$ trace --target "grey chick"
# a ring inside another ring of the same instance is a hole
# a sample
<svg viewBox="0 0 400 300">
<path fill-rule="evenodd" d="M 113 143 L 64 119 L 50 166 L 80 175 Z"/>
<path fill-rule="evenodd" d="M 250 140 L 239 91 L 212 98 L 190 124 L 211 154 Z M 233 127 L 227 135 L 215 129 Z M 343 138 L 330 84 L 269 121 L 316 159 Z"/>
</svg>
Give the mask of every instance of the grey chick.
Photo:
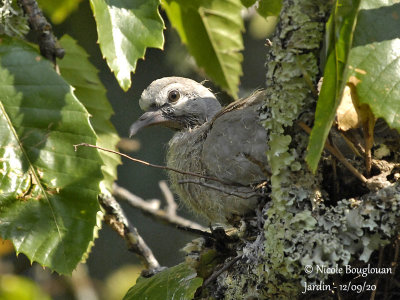
<svg viewBox="0 0 400 300">
<path fill-rule="evenodd" d="M 201 174 L 218 180 L 207 179 L 179 173 L 168 171 L 172 188 L 183 202 L 193 211 L 208 218 L 211 222 L 230 223 L 253 210 L 257 203 L 258 195 L 255 191 L 255 186 L 268 180 L 267 159 L 266 155 L 267 147 L 267 135 L 265 130 L 258 122 L 257 109 L 264 96 L 263 92 L 259 91 L 245 99 L 233 103 L 223 109 L 213 93 L 201 84 L 190 79 L 178 77 L 167 77 L 152 82 L 143 92 L 139 103 L 141 108 L 146 111 L 130 128 L 130 136 L 134 135 L 142 128 L 158 124 L 174 129 L 178 131 L 169 142 L 167 154 L 167 166 L 187 172 Z"/>
</svg>

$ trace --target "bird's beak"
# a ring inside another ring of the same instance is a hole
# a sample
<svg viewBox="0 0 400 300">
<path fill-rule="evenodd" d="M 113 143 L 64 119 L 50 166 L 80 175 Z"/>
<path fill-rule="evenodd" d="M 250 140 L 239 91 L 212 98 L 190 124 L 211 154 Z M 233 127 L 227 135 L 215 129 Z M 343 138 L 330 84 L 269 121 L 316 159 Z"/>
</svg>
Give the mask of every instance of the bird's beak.
<svg viewBox="0 0 400 300">
<path fill-rule="evenodd" d="M 135 122 L 131 125 L 130 130 L 130 137 L 134 136 L 137 132 L 143 128 L 148 127 L 154 125 L 166 123 L 170 122 L 170 120 L 164 116 L 163 112 L 160 110 L 155 110 L 157 111 L 152 111 L 146 112 Z"/>
</svg>

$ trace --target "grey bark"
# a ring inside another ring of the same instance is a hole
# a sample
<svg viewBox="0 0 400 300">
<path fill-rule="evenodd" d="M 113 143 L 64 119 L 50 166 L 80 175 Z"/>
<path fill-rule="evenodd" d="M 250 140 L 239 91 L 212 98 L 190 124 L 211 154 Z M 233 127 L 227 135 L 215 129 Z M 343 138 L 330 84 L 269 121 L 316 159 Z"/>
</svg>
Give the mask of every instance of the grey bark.
<svg viewBox="0 0 400 300">
<path fill-rule="evenodd" d="M 364 290 L 360 293 L 340 290 L 341 285 L 348 287 L 352 282 L 359 286 L 365 283 L 370 286 L 377 284 L 381 277 L 368 274 L 367 278 L 359 274 L 348 276 L 315 271 L 317 267 L 322 268 L 343 269 L 347 266 L 366 268 L 371 266 L 380 270 L 394 270 L 399 252 L 398 243 L 386 258 L 382 255 L 384 246 L 393 242 L 397 235 L 400 212 L 400 188 L 397 183 L 375 191 L 367 191 L 364 195 L 340 200 L 330 198 L 323 185 L 325 167 L 332 165 L 332 159 L 325 154 L 316 175 L 309 172 L 304 160 L 309 136 L 296 124 L 300 121 L 311 127 L 317 98 L 317 83 L 320 78 L 319 61 L 326 23 L 332 6 L 332 1 L 302 0 L 285 0 L 283 4 L 278 27 L 269 47 L 267 58 L 267 94 L 260 118 L 268 133 L 269 149 L 267 153 L 272 174 L 270 201 L 262 209 L 258 220 L 244 222 L 240 230 L 241 242 L 229 245 L 228 249 L 242 256 L 213 282 L 203 289 L 200 298 L 235 299 L 343 299 L 382 296 L 388 291 L 373 292 Z M 316 287 L 325 282 L 331 289 L 302 293 L 307 285 Z M 396 164 L 389 164 L 384 180 L 393 174 Z M 389 276 L 383 286 L 393 284 L 393 277 Z M 232 256 L 225 260 L 225 267 L 232 260 Z M 398 153 L 394 160 L 399 161 Z"/>
</svg>

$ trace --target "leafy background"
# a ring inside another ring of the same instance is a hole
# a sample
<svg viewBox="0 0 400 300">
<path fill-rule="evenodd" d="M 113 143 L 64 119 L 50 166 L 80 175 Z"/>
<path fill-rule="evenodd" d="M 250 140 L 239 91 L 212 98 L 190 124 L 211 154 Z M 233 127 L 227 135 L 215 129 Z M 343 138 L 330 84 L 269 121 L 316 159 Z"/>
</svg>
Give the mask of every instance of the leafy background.
<svg viewBox="0 0 400 300">
<path fill-rule="evenodd" d="M 121 1 L 91 0 L 90 4 L 97 24 L 97 32 L 87 3 L 70 0 L 58 6 L 49 0 L 42 0 L 41 3 L 55 24 L 60 23 L 55 29 L 56 33 L 70 32 L 83 48 L 67 35 L 60 40 L 69 55 L 60 64 L 60 70 L 65 82 L 58 77 L 48 62 L 42 61 L 33 46 L 3 38 L 0 53 L 3 102 L 2 139 L 15 146 L 1 149 L 11 157 L 23 157 L 19 166 L 11 158 L 5 161 L 7 172 L 1 187 L 19 186 L 19 189 L 7 191 L 2 197 L 0 232 L 3 237 L 12 239 L 18 252 L 26 253 L 29 259 L 38 261 L 62 274 L 69 274 L 80 258 L 79 254 L 90 248 L 92 239 L 97 233 L 95 226 L 99 209 L 96 199 L 96 193 L 109 191 L 119 159 L 111 155 L 85 149 L 74 152 L 69 145 L 81 142 L 94 142 L 96 132 L 98 145 L 112 147 L 118 138 L 108 119 L 113 112 L 106 98 L 106 90 L 116 112 L 115 124 L 121 136 L 126 136 L 128 126 L 139 114 L 136 101 L 141 91 L 154 79 L 170 75 L 192 76 L 202 81 L 205 73 L 195 74 L 193 67 L 195 62 L 224 91 L 227 101 L 240 95 L 238 87 L 241 75 L 245 74 L 240 91 L 262 87 L 264 79 L 263 61 L 265 48 L 254 46 L 254 37 L 266 37 L 256 29 L 256 17 L 245 23 L 250 33 L 242 38 L 241 33 L 246 27 L 241 17 L 241 5 L 249 6 L 258 1 L 258 12 L 264 16 L 276 14 L 280 8 L 280 1 L 246 0 L 203 0 L 188 2 L 179 0 Z M 321 152 L 347 79 L 355 85 L 360 105 L 367 104 L 375 116 L 384 118 L 392 128 L 400 129 L 399 116 L 400 111 L 397 69 L 399 69 L 399 5 L 379 0 L 350 1 L 344 0 L 337 4 L 327 26 L 327 34 L 325 77 L 317 108 L 315 125 L 312 132 L 307 160 L 312 170 L 316 169 Z M 182 258 L 176 256 L 176 245 L 184 245 L 169 238 L 170 246 L 164 242 L 169 230 L 152 223 L 150 227 L 135 211 L 131 216 L 163 265 L 172 266 Z M 154 189 L 154 179 L 165 178 L 163 173 L 125 162 L 119 173 L 119 182 L 144 198 L 161 197 L 160 193 Z M 116 260 L 130 261 L 119 254 L 126 249 L 114 236 L 98 240 L 89 261 L 90 272 L 100 277 L 109 271 L 107 264 L 99 264 L 97 259 L 108 262 L 115 267 Z M 164 154 L 158 150 L 172 134 L 158 128 L 137 135 L 142 146 L 135 156 L 162 165 Z M 33 83 L 54 96 L 54 101 L 49 103 L 27 83 Z M 179 280 L 178 267 L 148 281 L 157 285 L 157 278 L 165 276 Z M 89 63 L 84 48 L 91 54 L 91 59 L 100 70 L 101 82 L 97 77 L 95 68 Z M 85 168 L 78 168 L 76 173 L 62 171 L 72 169 L 77 162 L 85 163 Z M 162 14 L 172 22 L 165 24 L 156 8 L 160 5 L 164 9 Z M 94 167 L 100 164 L 100 158 L 110 163 L 100 171 Z M 46 159 L 54 173 L 42 173 Z M 168 43 L 164 45 L 164 25 L 168 28 L 174 27 L 176 31 L 166 30 Z M 182 43 L 187 45 L 190 56 L 178 41 L 177 32 Z M 135 289 L 146 288 L 146 283 L 142 280 Z M 162 248 L 157 247 L 154 240 L 163 240 Z M 153 48 L 165 48 L 167 56 Z M 98 37 L 102 54 L 94 43 Z M 145 63 L 140 60 L 148 47 Z M 79 115 L 71 126 L 73 114 Z M 152 177 L 153 181 L 143 180 L 144 176 Z M 131 90 L 124 95 L 119 88 L 126 91 L 132 86 Z M 15 110 L 14 104 L 20 104 L 20 111 Z M 27 211 L 32 214 L 20 221 Z M 70 232 L 80 232 L 79 239 Z M 242 70 L 243 50 L 245 70 Z M 114 72 L 115 78 L 108 72 L 110 68 Z M 49 114 L 40 111 L 45 106 Z M 130 73 L 136 73 L 133 82 Z M 89 124 L 88 115 L 94 115 Z M 65 204 L 64 208 L 55 207 L 60 204 Z M 14 83 L 16 90 L 8 87 Z M 100 232 L 107 236 L 107 229 Z M 370 23 L 377 25 L 371 30 Z M 108 69 L 101 57 L 106 59 Z M 131 291 L 134 300 L 134 287 Z M 61 155 L 69 158 L 60 159 Z"/>
<path fill-rule="evenodd" d="M 94 117 L 91 122 L 97 134 L 102 140 L 102 132 L 108 133 L 110 124 L 104 122 L 112 112 L 105 100 L 106 95 L 111 102 L 116 115 L 111 119 L 120 135 L 126 138 L 129 126 L 141 113 L 137 101 L 142 90 L 154 79 L 165 76 L 177 75 L 193 77 L 200 81 L 205 78 L 205 73 L 196 73 L 194 61 L 169 23 L 165 24 L 167 28 L 164 32 L 166 37 L 165 52 L 155 49 L 147 49 L 145 61 L 139 60 L 136 66 L 135 75 L 132 79 L 132 88 L 125 94 L 121 89 L 121 79 L 119 83 L 110 71 L 98 47 L 96 27 L 91 8 L 87 2 L 71 1 L 64 2 L 63 7 L 55 7 L 54 1 L 40 1 L 48 15 L 52 17 L 55 33 L 59 38 L 67 31 L 73 38 L 65 36 L 60 41 L 63 46 L 67 48 L 68 54 L 60 63 L 60 70 L 63 77 L 75 88 L 74 93 Z M 241 93 L 263 86 L 264 78 L 263 62 L 265 50 L 262 39 L 266 36 L 263 19 L 250 17 L 248 21 L 237 23 L 237 29 L 240 33 L 246 26 L 248 31 L 243 38 L 243 43 L 246 47 L 243 54 L 228 55 L 233 57 L 233 64 L 236 69 L 236 84 L 230 86 L 232 90 L 236 89 L 236 85 L 239 81 L 239 76 L 242 72 L 246 75 L 241 82 Z M 103 280 L 107 277 L 109 283 L 118 276 L 118 269 L 127 263 L 134 266 L 123 269 L 130 274 L 138 272 L 134 265 L 139 263 L 136 257 L 127 251 L 125 244 L 108 227 L 104 227 L 100 232 L 88 259 L 89 273 L 96 280 Z M 162 265 L 172 266 L 182 261 L 183 255 L 178 250 L 194 237 L 155 223 L 129 207 L 123 207 L 155 253 Z M 119 184 L 130 188 L 133 192 L 146 199 L 157 198 L 162 199 L 161 192 L 156 189 L 159 180 L 166 179 L 165 173 L 125 161 L 119 168 Z M 164 164 L 164 144 L 168 141 L 172 133 L 165 129 L 151 128 L 137 137 L 142 147 L 132 155 L 159 164 Z M 221 84 L 227 93 L 220 91 L 222 99 L 229 101 L 236 91 L 229 90 L 228 83 Z M 102 146 L 108 147 L 116 138 L 114 134 L 104 135 Z M 14 262 L 29 270 L 29 263 L 22 254 Z M 96 77 L 96 72 L 86 59 L 85 49 L 89 54 L 89 59 L 100 71 L 101 84 Z M 238 42 L 233 41 L 233 48 L 237 50 L 243 47 L 240 35 L 236 35 Z M 238 1 L 232 1 L 233 16 L 238 17 Z M 113 176 L 112 169 L 103 169 L 104 178 Z M 239 63 L 244 57 L 244 70 L 240 72 Z M 214 12 L 219 7 L 211 7 L 206 13 Z M 79 149 L 85 153 L 94 153 L 89 149 Z M 181 208 L 180 212 L 187 216 L 192 217 Z M 132 278 L 127 284 L 126 289 L 132 285 Z M 109 187 L 109 179 L 102 186 Z M 218 17 L 211 20 L 210 22 L 218 22 Z M 106 155 L 105 159 L 116 160 Z M 65 274 L 71 271 L 65 269 Z M 92 232 L 87 235 L 94 236 Z M 73 39 L 78 41 L 78 46 Z M 106 299 L 112 299 L 110 295 Z"/>
<path fill-rule="evenodd" d="M 327 62 L 325 66 L 324 80 L 317 106 L 314 126 L 310 138 L 307 159 L 311 169 L 315 171 L 322 151 L 323 145 L 335 116 L 336 110 L 340 102 L 345 85 L 348 81 L 355 85 L 360 105 L 367 104 L 376 118 L 383 118 L 391 128 L 400 130 L 400 102 L 398 101 L 400 92 L 398 72 L 400 61 L 400 33 L 398 29 L 400 25 L 400 5 L 396 3 L 388 3 L 382 0 L 362 1 L 356 1 L 346 0 L 337 4 L 327 26 L 328 37 L 327 54 Z"/>
</svg>

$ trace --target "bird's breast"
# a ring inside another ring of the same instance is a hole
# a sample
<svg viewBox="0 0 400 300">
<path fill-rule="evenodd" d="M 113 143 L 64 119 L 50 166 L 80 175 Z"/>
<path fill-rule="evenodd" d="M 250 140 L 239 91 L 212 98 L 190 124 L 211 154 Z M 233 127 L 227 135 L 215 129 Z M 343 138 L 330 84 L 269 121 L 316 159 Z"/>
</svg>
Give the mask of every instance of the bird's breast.
<svg viewBox="0 0 400 300">
<path fill-rule="evenodd" d="M 252 192 L 252 189 L 248 187 L 241 188 L 235 187 L 215 181 L 175 172 L 169 171 L 169 176 L 172 188 L 187 207 L 198 214 L 202 215 L 214 222 L 218 222 L 227 223 L 233 216 L 242 214 L 254 208 L 257 198 L 245 199 L 232 195 L 232 191 L 245 192 Z M 167 166 L 183 171 L 214 177 L 216 176 L 206 165 L 202 158 L 202 153 L 208 130 L 207 124 L 191 130 L 176 133 L 169 143 L 167 155 Z"/>
</svg>

